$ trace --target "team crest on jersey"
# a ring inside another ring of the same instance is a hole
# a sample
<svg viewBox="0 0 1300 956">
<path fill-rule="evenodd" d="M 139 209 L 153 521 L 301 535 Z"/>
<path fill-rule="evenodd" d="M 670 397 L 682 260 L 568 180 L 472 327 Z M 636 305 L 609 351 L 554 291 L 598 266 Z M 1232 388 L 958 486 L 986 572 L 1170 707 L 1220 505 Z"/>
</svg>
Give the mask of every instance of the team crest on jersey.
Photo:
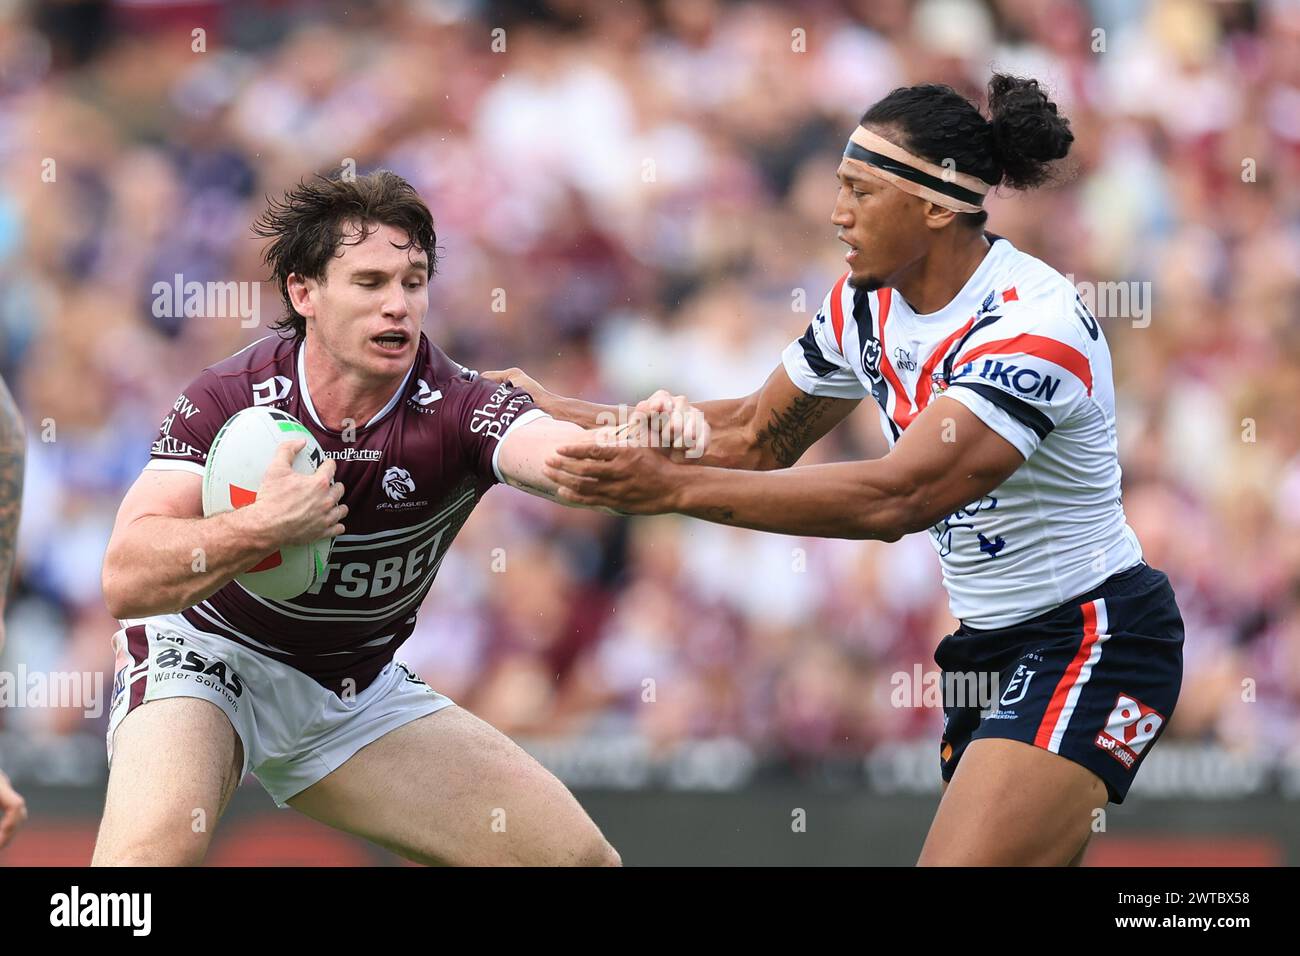
<svg viewBox="0 0 1300 956">
<path fill-rule="evenodd" d="M 387 469 L 383 478 L 383 489 L 390 499 L 394 501 L 405 501 L 409 495 L 415 491 L 415 483 L 408 471 L 395 465 Z"/>
<path fill-rule="evenodd" d="M 416 488 L 416 482 L 408 470 L 397 466 L 389 466 L 381 479 L 381 485 L 389 501 L 380 501 L 375 507 L 378 511 L 419 509 L 429 504 L 428 499 L 411 500 Z"/>
</svg>

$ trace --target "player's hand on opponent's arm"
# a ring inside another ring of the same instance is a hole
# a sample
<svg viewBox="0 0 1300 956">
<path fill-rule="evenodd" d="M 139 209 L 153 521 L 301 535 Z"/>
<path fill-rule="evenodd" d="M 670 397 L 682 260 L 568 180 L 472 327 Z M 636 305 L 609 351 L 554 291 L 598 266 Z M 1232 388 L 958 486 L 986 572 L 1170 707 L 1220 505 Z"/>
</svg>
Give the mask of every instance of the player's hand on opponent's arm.
<svg viewBox="0 0 1300 956">
<path fill-rule="evenodd" d="M 342 521 L 349 509 L 340 502 L 345 490 L 343 484 L 333 481 L 337 462 L 329 457 L 311 474 L 300 474 L 292 469 L 293 459 L 306 444 L 302 439 L 283 442 L 277 447 L 275 456 L 265 473 L 256 500 L 245 509 L 249 518 L 256 517 L 277 546 L 305 545 L 325 537 L 336 537 L 346 531 Z"/>
<path fill-rule="evenodd" d="M 509 382 L 516 387 L 524 389 L 531 395 L 535 403 L 544 409 L 547 401 L 555 397 L 536 380 L 516 366 L 508 369 L 487 371 L 481 373 L 482 377 L 500 383 Z"/>
<path fill-rule="evenodd" d="M 749 396 L 700 402 L 697 408 L 709 425 L 709 436 L 701 455 L 681 459 L 708 466 L 742 470 L 777 470 L 796 464 L 805 452 L 851 413 L 860 400 L 809 395 L 793 383 L 783 365 L 779 363 L 763 384 Z M 553 395 L 521 370 L 515 368 L 483 374 L 496 381 L 508 380 L 528 389 L 540 406 L 558 420 L 573 422 L 589 429 L 620 421 L 621 407 L 595 404 Z M 636 405 L 640 411 L 666 413 L 669 441 L 660 446 L 673 447 L 676 436 L 673 413 L 687 405 L 684 398 L 661 390 Z"/>
<path fill-rule="evenodd" d="M 712 435 L 711 428 L 702 410 L 690 404 L 684 395 L 672 395 L 668 390 L 660 389 L 637 404 L 631 415 L 630 444 L 643 445 L 668 451 L 674 461 L 683 462 L 698 461 L 707 453 Z"/>
<path fill-rule="evenodd" d="M 628 413 L 625 406 L 603 405 L 555 395 L 521 369 L 513 368 L 483 372 L 483 377 L 498 382 L 508 382 L 528 392 L 538 406 L 558 420 L 576 424 L 594 433 L 594 440 L 601 442 L 627 440 L 635 444 L 647 444 L 667 450 L 679 461 L 697 461 L 707 453 L 712 429 L 702 409 L 692 406 L 685 397 L 661 389 L 639 403 Z"/>
<path fill-rule="evenodd" d="M 544 388 L 539 382 L 517 367 L 480 373 L 484 378 L 501 383 L 507 382 L 528 392 L 537 406 L 557 420 L 575 424 L 585 429 L 598 428 L 603 421 L 616 421 L 618 410 L 616 406 L 609 406 L 557 395 Z"/>
<path fill-rule="evenodd" d="M 27 819 L 27 812 L 25 800 L 12 786 L 7 776 L 0 770 L 0 849 L 4 848 L 10 841 L 16 831 Z"/>
<path fill-rule="evenodd" d="M 554 498 L 562 503 L 578 506 L 603 509 L 623 514 L 659 514 L 677 511 L 676 493 L 688 470 L 653 448 L 638 444 L 588 442 L 560 445 L 547 458 L 542 470 L 545 480 L 556 489 Z"/>
</svg>

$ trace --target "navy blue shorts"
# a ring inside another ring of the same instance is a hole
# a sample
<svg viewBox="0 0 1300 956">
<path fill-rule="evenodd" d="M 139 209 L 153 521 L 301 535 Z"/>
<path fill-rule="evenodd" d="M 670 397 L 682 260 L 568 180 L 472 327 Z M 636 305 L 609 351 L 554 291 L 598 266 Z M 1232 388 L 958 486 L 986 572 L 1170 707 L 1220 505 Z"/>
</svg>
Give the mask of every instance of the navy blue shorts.
<svg viewBox="0 0 1300 956">
<path fill-rule="evenodd" d="M 945 727 L 940 749 L 942 779 L 950 780 L 967 745 L 974 739 L 993 737 L 1023 741 L 1058 754 L 1090 769 L 1105 782 L 1111 802 L 1122 803 L 1139 765 L 1169 723 L 1181 687 L 1184 626 L 1167 576 L 1143 562 L 1108 579 L 1096 588 L 1034 619 L 1001 629 L 977 630 L 963 626 L 940 643 L 934 658 L 944 672 Z M 972 686 L 995 688 L 996 704 L 962 692 Z"/>
</svg>

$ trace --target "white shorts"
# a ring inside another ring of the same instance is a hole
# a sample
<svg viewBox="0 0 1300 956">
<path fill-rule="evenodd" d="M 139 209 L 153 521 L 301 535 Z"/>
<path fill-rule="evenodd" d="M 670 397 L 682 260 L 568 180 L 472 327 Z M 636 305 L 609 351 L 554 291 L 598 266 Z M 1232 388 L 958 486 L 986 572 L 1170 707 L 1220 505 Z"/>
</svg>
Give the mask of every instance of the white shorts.
<svg viewBox="0 0 1300 956">
<path fill-rule="evenodd" d="M 364 691 L 342 697 L 283 663 L 224 638 L 196 630 L 177 614 L 131 622 L 113 636 L 116 672 L 107 733 L 108 756 L 111 764 L 115 730 L 127 713 L 147 701 L 188 696 L 210 701 L 226 714 L 243 744 L 244 763 L 240 780 L 251 770 L 279 806 L 339 767 L 363 747 L 404 724 L 453 704 L 452 700 L 432 690 L 403 661 L 390 662 Z"/>
</svg>

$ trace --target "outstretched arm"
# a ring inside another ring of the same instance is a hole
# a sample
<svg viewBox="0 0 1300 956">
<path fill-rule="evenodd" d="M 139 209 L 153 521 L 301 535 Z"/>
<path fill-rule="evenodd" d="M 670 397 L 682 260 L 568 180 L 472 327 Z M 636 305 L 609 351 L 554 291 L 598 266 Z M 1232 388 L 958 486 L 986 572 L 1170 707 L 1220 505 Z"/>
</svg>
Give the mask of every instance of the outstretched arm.
<svg viewBox="0 0 1300 956">
<path fill-rule="evenodd" d="M 705 401 L 693 406 L 701 412 L 711 428 L 711 443 L 703 455 L 693 459 L 695 464 L 731 469 L 770 470 L 792 466 L 804 452 L 845 418 L 859 404 L 857 400 L 813 396 L 794 385 L 783 366 L 778 366 L 760 388 L 744 398 Z M 520 369 L 485 372 L 484 377 L 499 381 L 510 381 L 529 392 L 538 406 L 560 421 L 569 422 L 590 430 L 620 422 L 620 407 L 553 395 Z M 632 409 L 624 409 L 623 418 L 635 410 L 651 417 L 671 443 L 675 421 L 690 407 L 684 396 L 674 396 L 662 389 Z"/>
<path fill-rule="evenodd" d="M 895 539 L 923 529 L 997 487 L 1025 461 L 1021 453 L 962 404 L 946 397 L 934 401 L 909 427 L 890 454 L 879 460 L 802 467 L 769 474 L 752 474 L 713 468 L 684 467 L 643 454 L 638 448 L 567 447 L 548 461 L 546 476 L 563 487 L 559 500 L 638 513 L 677 512 L 720 523 L 773 532 L 823 537 Z"/>
<path fill-rule="evenodd" d="M 542 497 L 568 504 L 578 504 L 559 497 L 560 486 L 545 474 L 547 460 L 556 455 L 559 448 L 569 446 L 639 444 L 656 457 L 667 458 L 670 454 L 683 461 L 695 451 L 706 453 L 710 441 L 709 426 L 697 410 L 687 407 L 685 426 L 691 446 L 691 450 L 649 447 L 650 437 L 643 427 L 616 428 L 608 427 L 584 429 L 574 423 L 542 417 L 510 429 L 501 440 L 495 465 L 500 477 L 509 485 Z"/>
</svg>

